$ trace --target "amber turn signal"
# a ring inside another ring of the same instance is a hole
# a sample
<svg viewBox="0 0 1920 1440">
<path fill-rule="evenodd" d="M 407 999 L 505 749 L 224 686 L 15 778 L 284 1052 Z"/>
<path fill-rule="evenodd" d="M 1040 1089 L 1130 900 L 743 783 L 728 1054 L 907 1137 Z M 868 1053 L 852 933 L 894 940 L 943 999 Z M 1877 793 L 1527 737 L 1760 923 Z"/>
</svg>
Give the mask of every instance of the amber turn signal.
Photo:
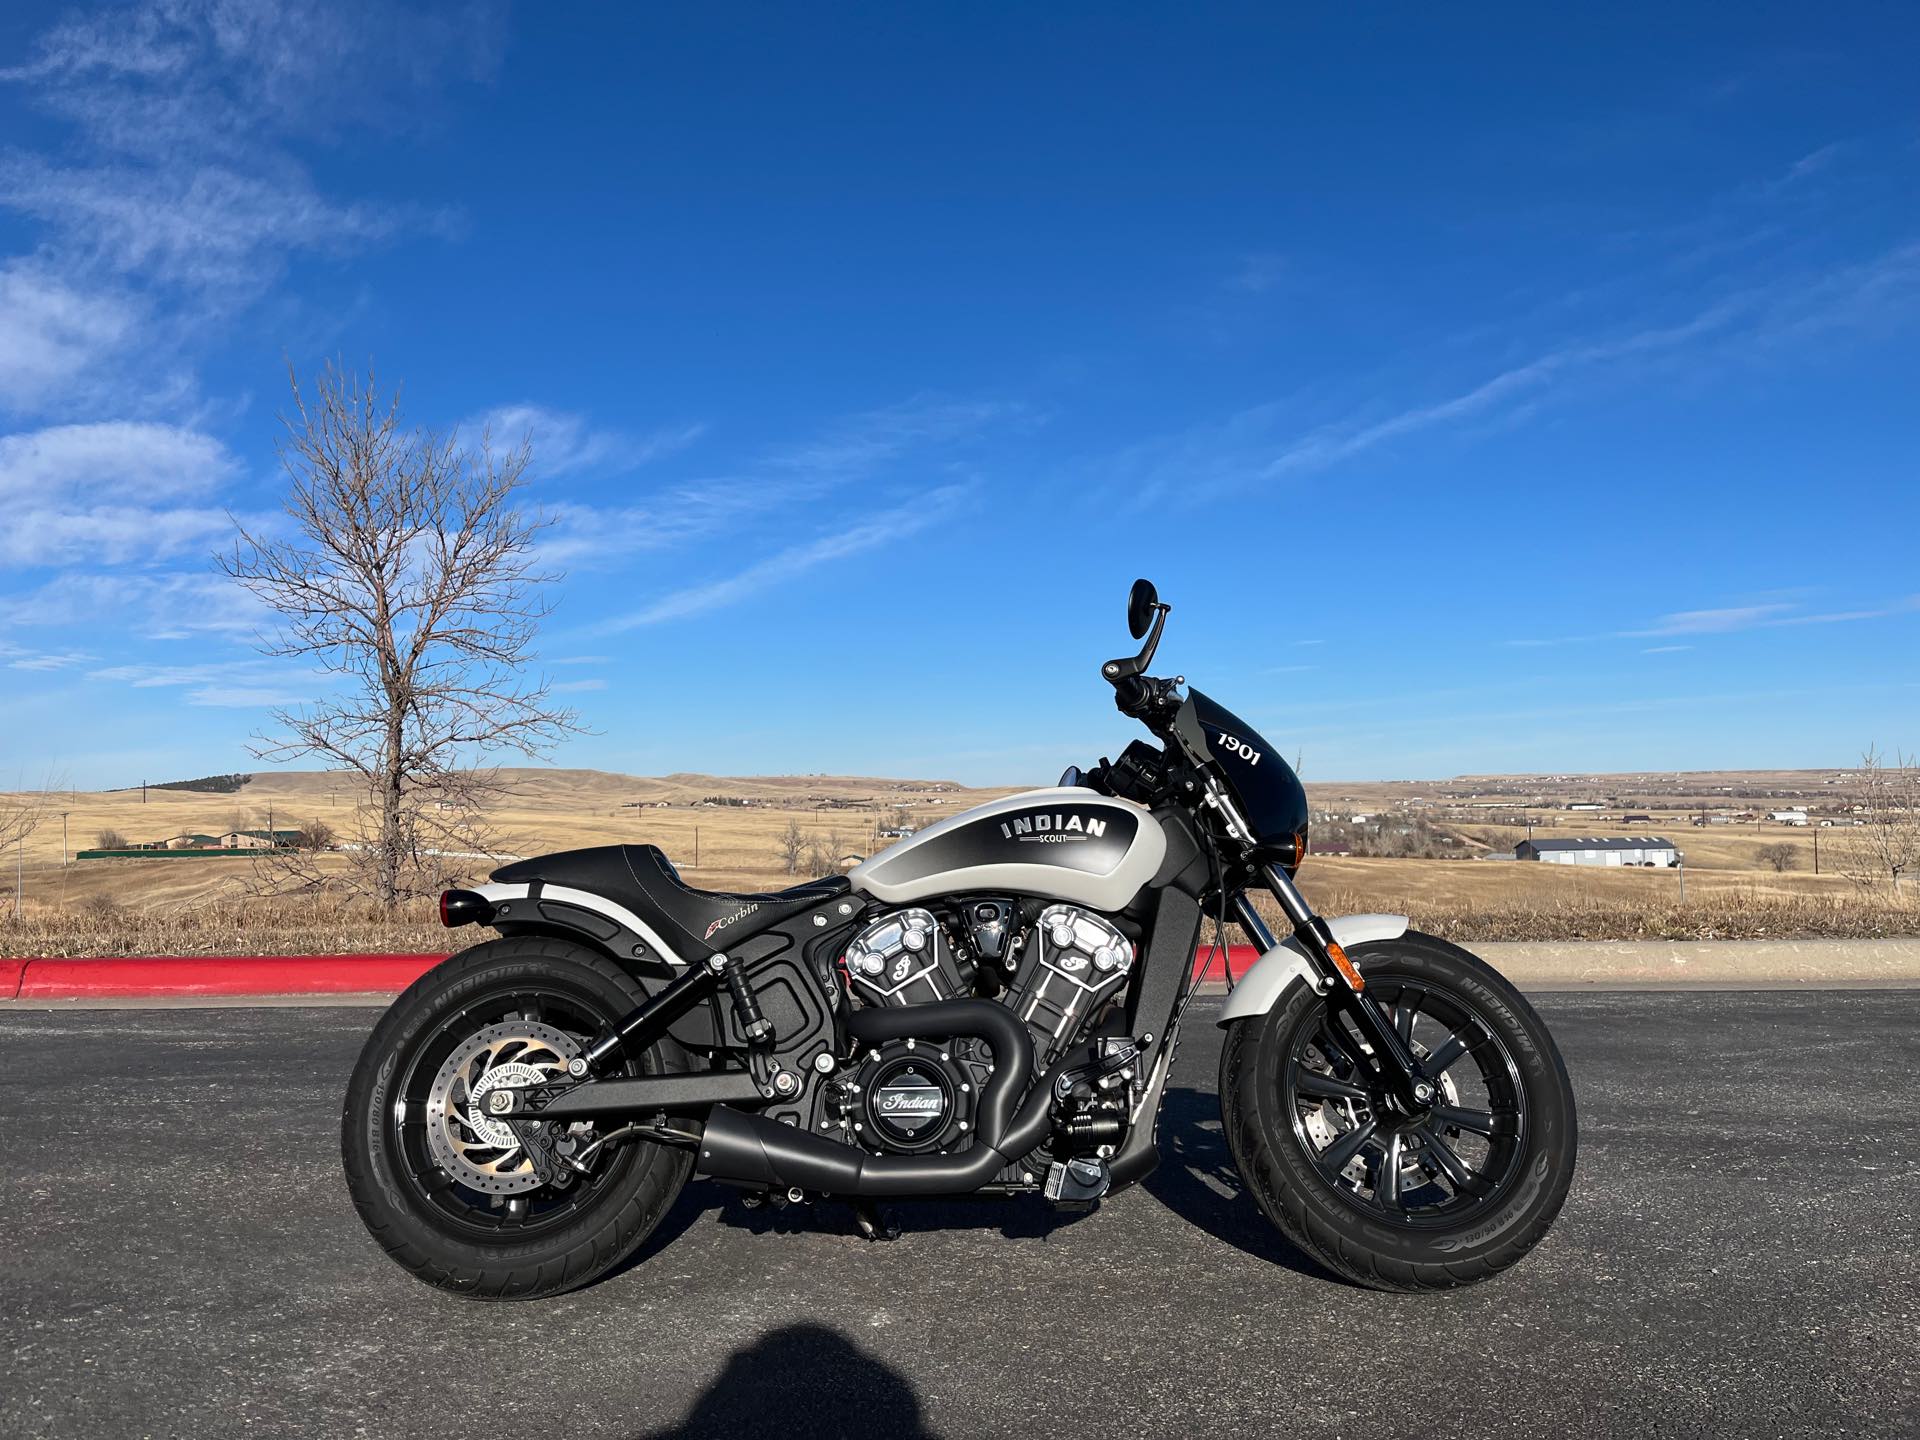
<svg viewBox="0 0 1920 1440">
<path fill-rule="evenodd" d="M 1326 949 L 1336 968 L 1352 990 L 1357 993 L 1365 989 L 1365 979 L 1338 943 L 1329 940 Z"/>
</svg>

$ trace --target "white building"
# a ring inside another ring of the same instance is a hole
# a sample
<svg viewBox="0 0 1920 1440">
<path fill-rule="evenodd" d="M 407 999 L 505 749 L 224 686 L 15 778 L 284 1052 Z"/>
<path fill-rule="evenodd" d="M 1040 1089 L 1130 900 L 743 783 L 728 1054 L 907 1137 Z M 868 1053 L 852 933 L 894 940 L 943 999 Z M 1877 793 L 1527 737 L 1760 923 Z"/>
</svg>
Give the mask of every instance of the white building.
<svg viewBox="0 0 1920 1440">
<path fill-rule="evenodd" d="M 1558 839 L 1533 839 L 1520 842 L 1515 848 L 1514 859 L 1558 864 L 1621 867 L 1626 866 L 1670 868 L 1681 864 L 1681 853 L 1672 841 L 1659 837 L 1622 836 Z"/>
</svg>

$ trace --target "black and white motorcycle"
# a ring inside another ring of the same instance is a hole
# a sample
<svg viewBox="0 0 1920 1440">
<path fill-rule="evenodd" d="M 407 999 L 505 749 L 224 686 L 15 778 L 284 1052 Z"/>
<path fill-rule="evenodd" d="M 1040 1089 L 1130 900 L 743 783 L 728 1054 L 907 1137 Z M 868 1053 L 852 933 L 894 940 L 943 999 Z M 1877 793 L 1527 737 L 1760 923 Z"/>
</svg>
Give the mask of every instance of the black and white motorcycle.
<svg viewBox="0 0 1920 1440">
<path fill-rule="evenodd" d="M 403 993 L 374 1029 L 351 1079 L 342 1123 L 345 1172 L 364 1223 L 395 1259 L 425 1281 L 477 1297 L 542 1297 L 598 1277 L 642 1245 L 693 1172 L 744 1187 L 755 1202 L 845 1196 L 864 1234 L 884 1234 L 873 1202 L 884 1197 L 1035 1193 L 1060 1206 L 1086 1207 L 1148 1175 L 1157 1161 L 1157 1122 L 1206 916 L 1240 924 L 1263 953 L 1226 999 L 1219 1090 L 1225 1135 L 1245 1186 L 1274 1225 L 1327 1268 L 1367 1285 L 1412 1291 L 1478 1282 L 1514 1263 L 1544 1237 L 1568 1193 L 1577 1154 L 1574 1096 L 1552 1036 L 1515 988 L 1477 958 L 1390 915 L 1318 917 L 1293 880 L 1308 847 L 1306 793 L 1273 745 L 1197 689 L 1146 675 L 1170 608 L 1141 580 L 1127 606 L 1139 653 L 1104 665 L 1119 708 L 1154 734 L 1088 772 L 951 816 L 840 875 L 761 895 L 691 889 L 653 845 L 610 845 L 520 861 L 440 900 L 446 925 L 488 924 L 500 935 L 451 957 Z M 1254 897 L 1275 901 L 1287 934 L 1277 940 Z"/>
</svg>

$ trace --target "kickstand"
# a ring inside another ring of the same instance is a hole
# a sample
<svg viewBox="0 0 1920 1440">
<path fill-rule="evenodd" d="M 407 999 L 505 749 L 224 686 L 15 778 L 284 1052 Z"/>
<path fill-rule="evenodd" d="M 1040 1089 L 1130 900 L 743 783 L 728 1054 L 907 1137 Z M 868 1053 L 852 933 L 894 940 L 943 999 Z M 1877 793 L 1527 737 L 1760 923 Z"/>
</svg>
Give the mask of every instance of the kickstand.
<svg viewBox="0 0 1920 1440">
<path fill-rule="evenodd" d="M 869 1241 L 893 1241 L 898 1239 L 901 1233 L 900 1227 L 884 1217 L 872 1200 L 864 1198 L 855 1198 L 850 1201 L 856 1227 L 861 1235 Z"/>
</svg>

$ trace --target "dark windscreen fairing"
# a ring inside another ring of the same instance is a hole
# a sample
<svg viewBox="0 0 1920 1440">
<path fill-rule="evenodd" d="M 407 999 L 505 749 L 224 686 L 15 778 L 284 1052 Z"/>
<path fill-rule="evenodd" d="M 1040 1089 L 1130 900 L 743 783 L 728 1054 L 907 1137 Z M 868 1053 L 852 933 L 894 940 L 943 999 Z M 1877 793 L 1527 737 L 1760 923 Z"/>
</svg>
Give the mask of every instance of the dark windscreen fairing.
<svg viewBox="0 0 1920 1440">
<path fill-rule="evenodd" d="M 1191 689 L 1173 724 L 1188 745 L 1217 764 L 1253 830 L 1255 840 L 1262 845 L 1287 845 L 1308 830 L 1308 806 L 1304 788 L 1292 769 L 1258 732 L 1199 690 Z"/>
</svg>

